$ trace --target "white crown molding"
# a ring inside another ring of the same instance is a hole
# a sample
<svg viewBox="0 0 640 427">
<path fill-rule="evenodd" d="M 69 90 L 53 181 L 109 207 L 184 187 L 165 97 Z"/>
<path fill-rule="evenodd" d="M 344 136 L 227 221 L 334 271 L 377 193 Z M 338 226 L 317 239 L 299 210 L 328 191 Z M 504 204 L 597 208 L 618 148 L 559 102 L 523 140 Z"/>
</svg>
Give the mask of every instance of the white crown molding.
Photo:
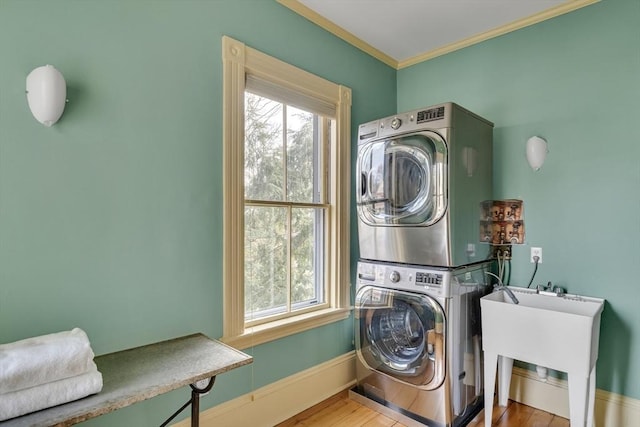
<svg viewBox="0 0 640 427">
<path fill-rule="evenodd" d="M 541 22 L 576 10 L 598 2 L 601 0 L 568 0 L 562 4 L 532 15 L 447 45 L 406 59 L 399 60 L 384 53 L 348 31 L 330 21 L 297 0 L 276 0 L 282 5 L 297 13 L 310 21 L 384 63 L 398 70 L 447 54 L 452 52 Z"/>
</svg>

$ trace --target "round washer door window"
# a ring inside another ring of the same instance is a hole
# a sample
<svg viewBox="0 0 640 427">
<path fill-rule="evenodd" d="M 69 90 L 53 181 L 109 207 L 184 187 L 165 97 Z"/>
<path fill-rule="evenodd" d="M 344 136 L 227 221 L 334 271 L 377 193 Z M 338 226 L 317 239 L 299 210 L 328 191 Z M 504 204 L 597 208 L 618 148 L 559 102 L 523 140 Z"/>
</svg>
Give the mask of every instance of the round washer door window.
<svg viewBox="0 0 640 427">
<path fill-rule="evenodd" d="M 356 296 L 356 319 L 358 325 L 356 329 L 356 345 L 358 355 L 363 363 L 371 369 L 379 371 L 391 376 L 398 380 L 427 389 L 439 387 L 444 379 L 444 368 L 445 358 L 444 349 L 445 337 L 444 312 L 438 303 L 430 296 L 368 286 L 361 289 Z"/>
</svg>

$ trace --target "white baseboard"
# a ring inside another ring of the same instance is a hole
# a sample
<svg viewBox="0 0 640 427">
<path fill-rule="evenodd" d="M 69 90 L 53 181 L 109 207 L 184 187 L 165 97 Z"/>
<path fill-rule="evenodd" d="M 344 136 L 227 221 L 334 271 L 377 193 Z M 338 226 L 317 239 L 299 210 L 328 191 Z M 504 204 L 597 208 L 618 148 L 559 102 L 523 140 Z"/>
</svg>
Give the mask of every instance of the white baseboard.
<svg viewBox="0 0 640 427">
<path fill-rule="evenodd" d="M 321 364 L 204 411 L 200 416 L 200 427 L 271 427 L 338 393 L 355 385 L 355 352 L 351 352 Z M 534 372 L 514 366 L 510 390 L 510 399 L 569 419 L 568 387 L 567 381 L 549 377 L 545 383 Z M 621 427 L 640 426 L 640 400 L 597 389 L 595 399 L 595 426 L 600 427 Z M 190 419 L 174 424 L 174 427 L 190 427 Z"/>
<path fill-rule="evenodd" d="M 510 389 L 510 399 L 569 419 L 569 402 L 567 381 L 549 377 L 546 382 L 542 381 L 535 372 L 520 368 L 514 366 Z M 595 426 L 600 427 L 621 427 L 640 426 L 640 400 L 635 399 L 606 391 L 597 388 L 595 398 Z"/>
<path fill-rule="evenodd" d="M 355 352 L 351 352 L 301 372 L 209 409 L 200 413 L 200 427 L 271 427 L 338 393 L 355 385 Z M 190 418 L 173 425 L 173 427 L 190 427 Z"/>
</svg>

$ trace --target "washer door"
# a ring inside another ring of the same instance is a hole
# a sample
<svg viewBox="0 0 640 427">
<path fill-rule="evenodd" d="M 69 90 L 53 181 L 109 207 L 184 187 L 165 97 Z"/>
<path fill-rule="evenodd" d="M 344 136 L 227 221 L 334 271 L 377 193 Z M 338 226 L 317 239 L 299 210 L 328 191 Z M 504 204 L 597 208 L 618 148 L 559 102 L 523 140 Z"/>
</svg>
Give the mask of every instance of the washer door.
<svg viewBox="0 0 640 427">
<path fill-rule="evenodd" d="M 445 318 L 443 310 L 437 301 L 427 295 L 369 286 L 365 286 L 359 290 L 356 296 L 355 316 L 356 320 L 356 350 L 361 362 L 369 369 L 384 373 L 397 380 L 428 390 L 436 388 L 442 384 L 445 374 Z"/>
<path fill-rule="evenodd" d="M 357 199 L 359 218 L 370 225 L 432 225 L 443 216 L 446 209 L 446 167 L 447 151 L 445 141 L 435 132 L 425 131 L 398 136 L 392 139 L 379 140 L 363 145 L 359 151 L 357 166 L 358 188 Z"/>
</svg>

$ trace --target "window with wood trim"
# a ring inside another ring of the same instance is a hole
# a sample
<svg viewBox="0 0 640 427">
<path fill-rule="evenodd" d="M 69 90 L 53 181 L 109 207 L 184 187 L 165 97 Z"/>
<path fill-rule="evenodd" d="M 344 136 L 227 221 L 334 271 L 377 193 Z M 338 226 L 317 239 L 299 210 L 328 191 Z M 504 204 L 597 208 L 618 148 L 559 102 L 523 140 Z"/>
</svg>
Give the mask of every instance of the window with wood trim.
<svg viewBox="0 0 640 427">
<path fill-rule="evenodd" d="M 349 315 L 349 257 L 350 89 L 333 83 L 264 54 L 228 37 L 223 37 L 224 91 L 224 331 L 223 340 L 241 348 L 275 339 L 345 318 Z"/>
</svg>

